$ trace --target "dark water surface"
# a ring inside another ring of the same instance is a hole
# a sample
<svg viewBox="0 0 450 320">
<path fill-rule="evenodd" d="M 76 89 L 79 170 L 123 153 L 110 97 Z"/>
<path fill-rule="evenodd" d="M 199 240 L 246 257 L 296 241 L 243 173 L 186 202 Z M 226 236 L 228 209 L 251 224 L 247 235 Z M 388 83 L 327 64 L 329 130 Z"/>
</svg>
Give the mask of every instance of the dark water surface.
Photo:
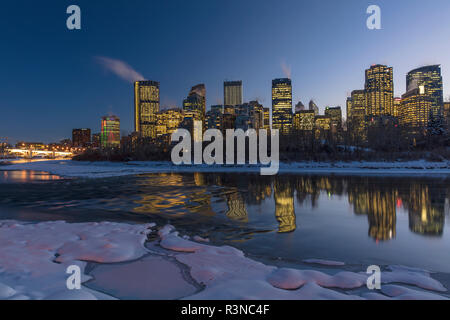
<svg viewBox="0 0 450 320">
<path fill-rule="evenodd" d="M 412 178 L 320 176 L 314 175 L 282 175 L 271 177 L 240 173 L 218 174 L 195 173 L 189 174 L 155 174 L 99 179 L 65 179 L 42 172 L 19 171 L 11 172 L 0 171 L 0 219 L 13 219 L 30 221 L 61 220 L 76 222 L 109 220 L 141 223 L 146 222 L 171 223 L 184 234 L 208 237 L 214 244 L 229 244 L 244 250 L 252 256 L 274 261 L 297 262 L 309 258 L 332 259 L 356 265 L 377 265 L 399 264 L 450 273 L 450 245 L 449 210 L 450 178 Z"/>
</svg>

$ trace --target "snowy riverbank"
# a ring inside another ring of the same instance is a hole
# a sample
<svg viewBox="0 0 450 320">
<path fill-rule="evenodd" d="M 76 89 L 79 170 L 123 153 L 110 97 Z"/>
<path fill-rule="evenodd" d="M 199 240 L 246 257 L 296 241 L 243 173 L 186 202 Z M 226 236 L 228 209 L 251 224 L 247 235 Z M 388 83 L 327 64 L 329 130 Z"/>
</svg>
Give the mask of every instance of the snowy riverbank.
<svg viewBox="0 0 450 320">
<path fill-rule="evenodd" d="M 171 225 L 158 229 L 154 224 L 134 225 L 107 222 L 70 224 L 63 222 L 49 222 L 34 224 L 12 221 L 0 221 L 0 299 L 107 299 L 124 298 L 147 299 L 270 299 L 444 299 L 448 290 L 427 271 L 399 266 L 387 266 L 381 274 L 382 288 L 378 291 L 370 291 L 366 288 L 367 276 L 365 271 L 345 271 L 345 263 L 312 259 L 297 268 L 280 268 L 257 262 L 246 257 L 243 252 L 228 246 L 217 247 L 206 243 L 204 239 L 195 236 L 196 242 L 180 236 Z M 83 272 L 81 290 L 67 290 L 66 285 L 66 270 L 69 265 L 78 265 Z M 151 241 L 147 241 L 147 235 L 151 235 Z M 322 269 L 317 271 L 319 264 Z"/>
<path fill-rule="evenodd" d="M 132 162 L 124 163 L 102 162 L 80 162 L 69 160 L 52 160 L 50 161 L 43 161 L 13 164 L 0 166 L 0 170 L 31 170 L 47 172 L 64 177 L 73 177 L 96 178 L 130 175 L 148 173 L 187 172 L 234 172 L 239 173 L 244 172 L 260 174 L 260 167 L 247 165 L 239 166 L 212 166 L 204 165 L 176 166 L 168 162 Z M 428 162 L 420 159 L 420 161 L 398 162 L 340 162 L 332 163 L 310 162 L 286 163 L 281 163 L 279 173 L 318 174 L 357 175 L 422 176 L 450 176 L 450 162 Z"/>
</svg>

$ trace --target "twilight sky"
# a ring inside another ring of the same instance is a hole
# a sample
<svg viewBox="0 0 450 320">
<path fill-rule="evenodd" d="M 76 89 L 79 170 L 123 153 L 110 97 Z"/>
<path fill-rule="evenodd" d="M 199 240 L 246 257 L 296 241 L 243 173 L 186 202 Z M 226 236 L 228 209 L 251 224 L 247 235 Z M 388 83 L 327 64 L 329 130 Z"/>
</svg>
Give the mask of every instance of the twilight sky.
<svg viewBox="0 0 450 320">
<path fill-rule="evenodd" d="M 364 87 L 364 70 L 374 63 L 386 64 L 394 67 L 395 91 L 397 97 L 405 92 L 405 75 L 410 70 L 426 64 L 442 64 L 445 96 L 449 95 L 450 71 L 450 0 L 424 0 L 308 0 L 195 0 L 191 1 L 157 0 L 17 0 L 0 2 L 0 137 L 9 137 L 12 142 L 19 140 L 51 142 L 70 137 L 72 128 L 87 127 L 98 133 L 101 116 L 111 113 L 120 116 L 122 131 L 133 131 L 133 92 L 132 79 L 142 77 L 160 82 L 162 107 L 179 106 L 192 85 L 205 82 L 207 89 L 207 105 L 223 103 L 223 80 L 244 80 L 244 101 L 258 98 L 268 108 L 271 104 L 271 79 L 285 76 L 285 70 L 290 68 L 292 76 L 294 105 L 300 100 L 306 105 L 313 97 L 323 113 L 325 105 L 341 105 L 344 110 L 347 93 Z M 80 5 L 82 15 L 82 31 L 69 31 L 66 27 L 66 8 L 72 4 Z M 382 12 L 382 30 L 367 30 L 366 25 L 366 8 L 372 4 L 380 5 Z"/>
</svg>

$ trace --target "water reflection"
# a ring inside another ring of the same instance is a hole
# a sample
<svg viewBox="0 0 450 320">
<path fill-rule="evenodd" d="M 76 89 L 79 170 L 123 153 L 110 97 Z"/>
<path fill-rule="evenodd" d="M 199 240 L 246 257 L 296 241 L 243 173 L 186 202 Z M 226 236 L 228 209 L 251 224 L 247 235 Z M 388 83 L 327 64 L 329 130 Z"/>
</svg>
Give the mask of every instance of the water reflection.
<svg viewBox="0 0 450 320">
<path fill-rule="evenodd" d="M 164 192 L 144 193 L 136 203 L 135 211 L 143 213 L 166 211 L 176 216 L 189 214 L 216 215 L 223 213 L 229 220 L 252 224 L 251 208 L 256 207 L 265 214 L 270 213 L 276 219 L 279 233 L 292 232 L 301 227 L 301 216 L 297 217 L 296 213 L 305 211 L 306 205 L 316 209 L 320 204 L 320 196 L 326 196 L 330 199 L 344 199 L 356 216 L 367 216 L 369 237 L 377 241 L 388 241 L 397 237 L 397 215 L 399 210 L 408 212 L 410 232 L 428 236 L 441 236 L 444 230 L 445 216 L 448 205 L 449 184 L 444 180 L 348 177 L 337 177 L 282 175 L 273 177 L 245 174 L 216 174 L 196 173 L 191 175 L 184 174 L 149 175 L 146 179 L 138 180 L 141 187 L 148 185 L 164 187 Z M 225 204 L 223 212 L 217 204 Z"/>
<path fill-rule="evenodd" d="M 61 179 L 59 176 L 50 174 L 45 172 L 32 171 L 24 170 L 20 170 L 16 171 L 4 171 L 0 172 L 0 182 L 15 183 L 24 183 L 44 181 L 52 181 Z"/>
</svg>

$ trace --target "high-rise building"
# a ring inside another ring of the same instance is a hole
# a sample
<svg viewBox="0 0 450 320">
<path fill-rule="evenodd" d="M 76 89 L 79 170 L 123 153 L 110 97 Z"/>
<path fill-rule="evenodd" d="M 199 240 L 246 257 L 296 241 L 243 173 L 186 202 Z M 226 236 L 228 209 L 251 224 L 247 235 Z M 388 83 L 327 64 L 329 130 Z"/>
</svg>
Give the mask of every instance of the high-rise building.
<svg viewBox="0 0 450 320">
<path fill-rule="evenodd" d="M 241 105 L 243 102 L 243 96 L 242 81 L 225 81 L 224 84 L 224 105 L 227 106 L 232 106 Z"/>
<path fill-rule="evenodd" d="M 336 106 L 338 107 L 326 107 L 325 112 L 325 116 L 326 116 L 330 117 L 331 121 L 331 130 L 333 133 L 337 133 L 342 131 L 342 111 L 340 106 Z"/>
<path fill-rule="evenodd" d="M 101 126 L 101 135 L 100 137 L 101 147 L 105 148 L 118 147 L 120 146 L 120 120 L 117 116 L 111 115 L 113 116 L 108 116 L 102 117 Z"/>
<path fill-rule="evenodd" d="M 183 102 L 183 112 L 185 113 L 185 117 L 191 117 L 195 120 L 204 122 L 206 114 L 206 89 L 204 84 L 200 84 L 193 87 L 192 88 L 187 98 Z"/>
<path fill-rule="evenodd" d="M 320 115 L 319 114 L 319 109 L 318 107 L 313 100 L 310 100 L 309 105 L 309 110 L 314 111 L 316 116 Z"/>
<path fill-rule="evenodd" d="M 73 129 L 72 132 L 72 145 L 75 147 L 85 147 L 91 144 L 91 130 L 89 129 Z"/>
<path fill-rule="evenodd" d="M 349 122 L 352 116 L 352 110 L 353 112 L 352 108 L 353 106 L 352 102 L 352 98 L 351 97 L 347 97 L 346 104 L 346 111 L 347 119 Z"/>
<path fill-rule="evenodd" d="M 394 98 L 393 111 L 393 116 L 398 118 L 400 113 L 401 101 L 402 99 L 400 97 L 396 97 Z"/>
<path fill-rule="evenodd" d="M 366 103 L 365 101 L 366 95 L 364 90 L 354 90 L 351 94 L 351 109 L 350 114 L 347 115 L 348 127 L 353 140 L 357 142 L 361 142 L 365 141 L 366 137 L 365 128 L 366 130 L 366 125 L 365 121 L 366 115 Z"/>
<path fill-rule="evenodd" d="M 270 130 L 271 126 L 270 125 L 270 109 L 268 108 L 263 108 L 264 118 L 264 120 L 263 129 L 268 130 Z"/>
<path fill-rule="evenodd" d="M 156 138 L 157 134 L 156 127 L 157 123 L 156 115 L 160 109 L 160 95 L 159 82 L 153 81 L 137 81 L 134 86 L 135 92 L 135 131 L 139 133 L 141 137 L 148 138 Z"/>
<path fill-rule="evenodd" d="M 393 111 L 394 93 L 393 76 L 393 68 L 382 65 L 374 65 L 365 71 L 366 115 L 375 116 L 392 115 Z"/>
<path fill-rule="evenodd" d="M 211 106 L 211 110 L 206 113 L 206 128 L 209 129 L 216 129 L 221 130 L 222 128 L 223 109 L 224 109 L 222 105 L 214 105 L 216 106 Z"/>
<path fill-rule="evenodd" d="M 272 81 L 272 128 L 279 130 L 281 134 L 289 134 L 290 130 L 292 127 L 292 120 L 293 116 L 292 111 L 292 87 L 291 80 L 287 78 L 283 78 L 281 79 L 276 79 Z"/>
<path fill-rule="evenodd" d="M 431 111 L 434 100 L 431 96 L 426 93 L 424 86 L 420 86 L 419 88 L 415 88 L 409 91 L 402 96 L 402 101 L 400 110 L 399 121 L 402 126 L 410 127 L 415 128 L 424 128 L 428 125 Z"/>
<path fill-rule="evenodd" d="M 250 108 L 249 110 L 251 122 L 251 128 L 255 129 L 256 130 L 263 129 L 264 127 L 264 110 L 263 106 L 259 102 L 255 100 L 256 101 L 250 101 L 249 104 Z"/>
<path fill-rule="evenodd" d="M 450 102 L 444 102 L 443 109 L 443 116 L 445 124 L 446 124 L 447 130 L 450 130 Z"/>
<path fill-rule="evenodd" d="M 250 115 L 250 105 L 247 103 L 244 104 L 235 106 L 235 111 L 236 117 L 235 124 L 235 128 L 237 129 L 241 129 L 245 131 L 246 131 L 250 128 L 252 123 Z"/>
<path fill-rule="evenodd" d="M 95 133 L 93 134 L 92 135 L 92 147 L 97 148 L 99 148 L 101 145 L 101 133 Z"/>
<path fill-rule="evenodd" d="M 182 110 L 178 108 L 174 108 L 170 109 L 164 110 L 157 113 L 157 136 L 170 135 L 176 131 L 179 128 L 184 117 Z"/>
<path fill-rule="evenodd" d="M 315 112 L 312 110 L 299 110 L 301 111 L 297 111 L 294 115 L 293 127 L 295 131 L 311 131 L 314 129 L 315 123 Z"/>
<path fill-rule="evenodd" d="M 420 87 L 423 86 L 425 90 L 425 94 L 429 96 L 433 99 L 432 108 L 433 116 L 442 115 L 443 99 L 443 83 L 441 73 L 441 69 L 440 65 L 432 65 L 415 69 L 409 72 L 406 77 L 407 87 L 407 92 Z"/>
<path fill-rule="evenodd" d="M 304 104 L 300 101 L 296 104 L 295 108 L 295 112 L 301 111 L 305 110 L 305 108 Z"/>
<path fill-rule="evenodd" d="M 231 129 L 235 129 L 236 125 L 236 115 L 231 113 L 224 113 L 222 119 L 221 127 L 222 133 L 225 137 L 226 131 L 226 130 Z"/>
<path fill-rule="evenodd" d="M 316 139 L 322 139 L 327 138 L 329 133 L 330 133 L 331 127 L 331 118 L 328 116 L 320 115 L 315 117 L 315 135 Z"/>
</svg>

